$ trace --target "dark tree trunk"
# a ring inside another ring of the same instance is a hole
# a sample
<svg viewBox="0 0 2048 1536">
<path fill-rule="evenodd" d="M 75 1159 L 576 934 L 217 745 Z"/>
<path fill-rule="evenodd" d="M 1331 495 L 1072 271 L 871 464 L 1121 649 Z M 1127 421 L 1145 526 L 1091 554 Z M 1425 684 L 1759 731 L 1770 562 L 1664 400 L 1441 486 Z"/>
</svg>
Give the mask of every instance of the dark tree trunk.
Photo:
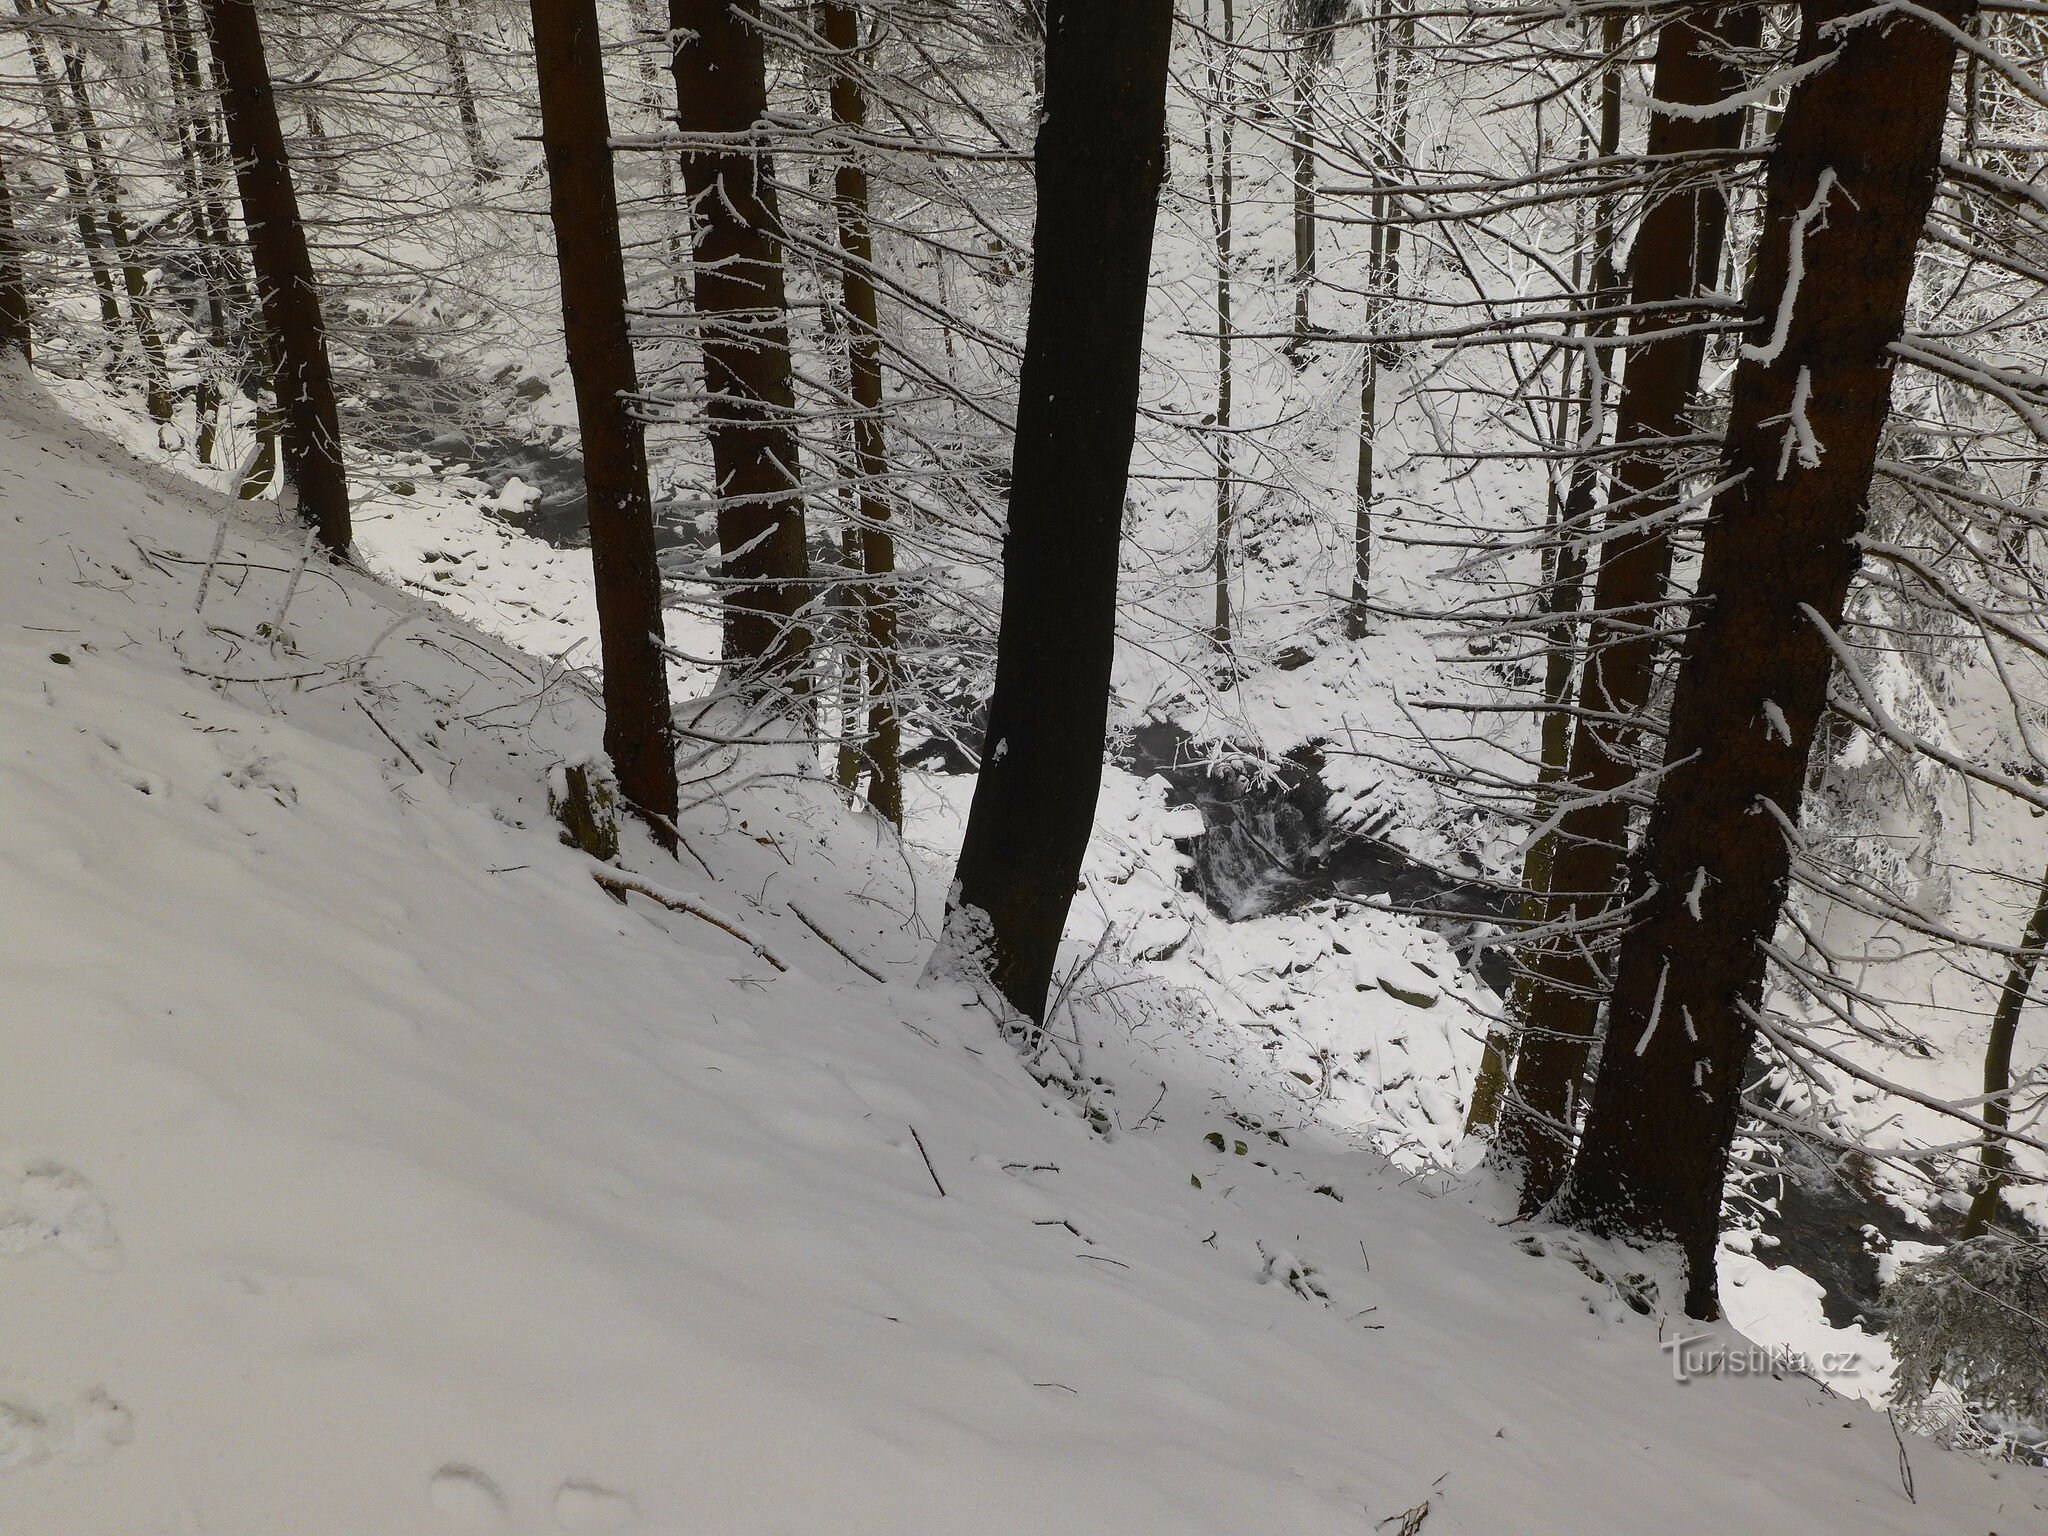
<svg viewBox="0 0 2048 1536">
<path fill-rule="evenodd" d="M 898 827 L 903 819 L 897 596 L 894 585 L 895 552 L 889 503 L 876 489 L 887 472 L 881 345 L 867 174 L 856 149 L 850 143 L 834 176 L 838 239 L 844 259 L 841 278 L 851 395 L 856 411 L 852 429 L 856 473 L 860 479 L 858 557 L 864 578 L 860 600 L 865 622 L 870 704 L 864 758 L 869 774 L 868 803 Z M 868 113 L 864 90 L 851 65 L 863 48 L 858 15 L 848 0 L 823 0 L 819 13 L 822 37 L 841 65 L 831 75 L 830 102 L 834 120 L 857 137 L 865 128 Z"/>
<path fill-rule="evenodd" d="M 1604 544 L 1589 617 L 1567 778 L 1558 798 L 1568 805 L 1554 836 L 1546 920 L 1582 928 L 1607 913 L 1622 882 L 1631 801 L 1622 793 L 1637 772 L 1638 747 L 1657 669 L 1659 612 L 1668 599 L 1673 550 L 1669 517 L 1682 496 L 1682 477 L 1666 444 L 1685 434 L 1703 359 L 1704 337 L 1696 331 L 1639 343 L 1630 354 L 1616 420 L 1617 462 L 1609 522 L 1638 525 Z M 1569 1159 L 1569 1136 L 1604 989 L 1600 941 L 1576 930 L 1536 954 L 1520 994 L 1522 1035 L 1511 1097 L 1502 1110 L 1499 1155 L 1524 1166 L 1524 1211 L 1534 1212 L 1555 1196 Z M 1646 155 L 1672 179 L 1646 209 L 1632 256 L 1630 298 L 1634 304 L 1668 306 L 1690 300 L 1716 281 L 1728 218 L 1724 195 L 1708 175 L 1714 157 L 1739 147 L 1743 113 L 1735 109 L 1704 118 L 1653 115 Z M 1744 80 L 1727 51 L 1756 45 L 1762 12 L 1744 5 L 1667 22 L 1659 36 L 1654 92 L 1656 100 L 1701 105 L 1738 94 Z M 1631 329 L 1668 330 L 1692 319 L 1666 307 L 1634 322 Z"/>
<path fill-rule="evenodd" d="M 256 284 L 272 361 L 274 391 L 281 419 L 282 458 L 286 486 L 296 498 L 298 515 L 314 526 L 328 551 L 343 556 L 351 541 L 350 512 L 334 388 L 319 297 L 278 116 L 254 0 L 203 0 L 231 150 L 235 160 Z"/>
<path fill-rule="evenodd" d="M 697 227 L 693 297 L 706 373 L 708 436 L 713 458 L 724 584 L 724 656 L 737 681 L 751 690 L 777 687 L 798 695 L 807 689 L 809 564 L 802 502 L 779 213 L 760 127 L 767 111 L 764 45 L 755 0 L 669 0 L 678 127 L 686 139 L 680 166 Z"/>
<path fill-rule="evenodd" d="M 0 160 L 0 352 L 13 351 L 26 363 L 32 360 L 29 297 L 20 242 L 13 222 L 11 195 L 5 162 Z"/>
<path fill-rule="evenodd" d="M 2048 876 L 2044 876 L 2017 953 L 2012 958 L 1993 1018 L 1987 1044 L 1983 1077 L 1985 1097 L 1982 1119 L 1999 1132 L 2009 1126 L 2012 1054 L 2020 1019 L 2030 996 L 2033 980 L 2048 941 Z M 2012 1167 L 2012 1151 L 2003 1141 L 1987 1140 L 1980 1153 L 1981 1178 L 1959 1235 L 1960 1240 L 1985 1234 L 1998 1212 L 2001 1193 L 2009 1180 Z"/>
<path fill-rule="evenodd" d="M 1100 781 L 1114 640 L 1119 550 L 1137 400 L 1151 249 L 1164 156 L 1164 92 L 1172 19 L 1172 0 L 1055 0 L 1048 11 L 1044 113 L 1036 145 L 1035 275 L 1020 384 L 996 677 L 982 767 L 967 824 L 945 943 L 953 953 L 982 970 L 1018 1013 L 1042 1022 L 1056 953 L 1090 832 Z"/>
<path fill-rule="evenodd" d="M 1705 538 L 1693 628 L 1676 680 L 1662 783 L 1630 881 L 1641 915 L 1619 955 L 1605 1046 L 1563 1208 L 1594 1230 L 1679 1241 L 1688 1265 L 1687 1312 L 1701 1318 L 1718 1311 L 1714 1264 L 1725 1169 L 1767 969 L 1766 951 L 1783 905 L 1809 752 L 1834 664 L 1830 641 L 1859 561 L 1858 543 L 1920 236 L 1933 196 L 1956 43 L 1952 35 L 1908 13 L 1841 31 L 1828 25 L 1856 10 L 1857 0 L 1823 0 L 1803 7 L 1802 62 L 1833 50 L 1833 62 L 1794 84 L 1769 165 L 1759 259 L 1749 298 L 1750 338 L 1736 376 L 1718 494 Z M 1972 0 L 1937 0 L 1931 9 L 1958 28 L 1974 19 Z"/>
<path fill-rule="evenodd" d="M 624 800 L 646 820 L 662 846 L 674 848 L 678 796 L 671 707 L 664 661 L 661 593 L 642 424 L 633 408 L 639 386 L 627 315 L 627 298 L 596 0 L 531 0 L 537 76 L 561 289 L 566 347 L 578 407 L 603 668 L 606 744 Z"/>
</svg>

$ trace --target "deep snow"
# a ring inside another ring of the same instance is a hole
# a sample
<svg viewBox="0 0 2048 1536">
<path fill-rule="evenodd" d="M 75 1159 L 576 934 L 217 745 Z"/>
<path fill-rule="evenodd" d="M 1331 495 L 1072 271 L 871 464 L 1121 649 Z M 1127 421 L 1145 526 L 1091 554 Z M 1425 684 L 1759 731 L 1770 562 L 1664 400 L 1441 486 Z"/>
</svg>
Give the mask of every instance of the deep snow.
<svg viewBox="0 0 2048 1536">
<path fill-rule="evenodd" d="M 731 920 L 791 967 L 784 974 L 708 923 L 603 895 L 546 820 L 547 771 L 595 744 L 596 711 L 578 675 L 364 573 L 310 569 L 279 618 L 302 538 L 275 517 L 141 462 L 17 374 L 0 379 L 0 975 L 0 1531 L 38 1536 L 405 1536 L 462 1531 L 711 1533 L 1206 1532 L 2029 1532 L 2048 1520 L 2048 1478 L 1908 1442 L 1916 1504 L 1885 1418 L 1806 1380 L 1727 1376 L 1676 1385 L 1658 1337 L 1691 1326 L 1633 1312 L 1605 1275 L 1660 1268 L 1638 1256 L 1498 1226 L 1499 1191 L 1388 1163 L 1241 1027 L 1198 1011 L 1167 975 L 1129 968 L 1078 985 L 1049 1055 L 1101 1081 L 1084 1107 L 1041 1087 L 964 993 L 917 985 L 944 880 L 943 833 L 908 851 L 813 781 L 763 779 L 705 799 L 683 821 L 695 861 L 669 862 L 628 834 L 631 869 Z M 1353 986 L 1327 1026 L 1376 1033 L 1420 1009 Z M 815 935 L 798 911 L 891 980 L 876 985 Z M 1380 949 L 1420 957 L 1421 935 L 1389 930 Z M 226 539 L 200 612 L 200 581 L 220 527 Z"/>
</svg>

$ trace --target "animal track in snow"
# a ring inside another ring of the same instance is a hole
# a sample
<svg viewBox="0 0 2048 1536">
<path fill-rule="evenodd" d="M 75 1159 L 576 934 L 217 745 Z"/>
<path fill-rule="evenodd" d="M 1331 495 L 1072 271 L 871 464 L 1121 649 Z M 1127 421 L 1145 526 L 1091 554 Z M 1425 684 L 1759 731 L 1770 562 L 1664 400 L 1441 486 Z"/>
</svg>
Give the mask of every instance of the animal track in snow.
<svg viewBox="0 0 2048 1536">
<path fill-rule="evenodd" d="M 572 1536 L 611 1536 L 634 1525 L 640 1516 L 632 1497 L 590 1481 L 572 1478 L 562 1483 L 555 1496 L 553 1511 L 557 1524 Z"/>
<path fill-rule="evenodd" d="M 493 1531 L 503 1527 L 507 1513 L 506 1501 L 497 1484 L 481 1470 L 465 1464 L 449 1463 L 439 1468 L 429 1480 L 428 1495 L 436 1509 L 466 1530 Z"/>
<path fill-rule="evenodd" d="M 0 1161 L 0 1255 L 22 1254 L 54 1242 L 91 1269 L 105 1270 L 119 1267 L 119 1242 L 106 1207 L 89 1181 L 69 1167 L 45 1160 L 15 1161 Z"/>
<path fill-rule="evenodd" d="M 96 1462 L 133 1438 L 132 1416 L 102 1388 L 97 1387 L 80 1395 L 69 1408 L 46 1411 L 18 1401 L 0 1401 L 0 1473 L 60 1456 L 75 1462 Z"/>
</svg>

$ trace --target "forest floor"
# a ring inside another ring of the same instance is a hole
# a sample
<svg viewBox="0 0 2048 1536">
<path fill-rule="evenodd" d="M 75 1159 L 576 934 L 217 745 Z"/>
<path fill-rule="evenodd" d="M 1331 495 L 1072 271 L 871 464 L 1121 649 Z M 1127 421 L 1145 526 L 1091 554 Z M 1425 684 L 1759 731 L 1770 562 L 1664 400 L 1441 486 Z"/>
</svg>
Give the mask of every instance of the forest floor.
<svg viewBox="0 0 2048 1536">
<path fill-rule="evenodd" d="M 549 820 L 550 772 L 596 747 L 599 715 L 551 612 L 428 600 L 433 568 L 546 562 L 523 543 L 453 548 L 434 519 L 364 523 L 367 573 L 301 565 L 298 530 L 129 453 L 117 422 L 14 374 L 0 382 L 0 1205 L 0 1530 L 44 1536 L 421 1536 L 462 1531 L 707 1533 L 1212 1532 L 1596 1533 L 2027 1532 L 2044 1524 L 2048 1474 L 1952 1455 L 1806 1376 L 1724 1371 L 1679 1384 L 1663 1340 L 1701 1332 L 1734 1350 L 1742 1337 L 1666 1315 L 1673 1287 L 1660 1259 L 1502 1223 L 1507 1203 L 1491 1181 L 1392 1160 L 1303 1083 L 1290 1056 L 1136 965 L 1071 992 L 1042 1051 L 1027 1060 L 964 991 L 920 980 L 948 873 L 936 813 L 907 845 L 806 776 L 730 774 L 686 812 L 680 862 L 628 831 L 625 870 L 669 901 L 608 896 Z M 1356 1030 L 1452 1037 L 1457 983 L 1432 1008 L 1401 1000 L 1435 940 L 1386 914 L 1346 932 Z M 1172 814 L 1114 777 L 1103 819 Z"/>
</svg>

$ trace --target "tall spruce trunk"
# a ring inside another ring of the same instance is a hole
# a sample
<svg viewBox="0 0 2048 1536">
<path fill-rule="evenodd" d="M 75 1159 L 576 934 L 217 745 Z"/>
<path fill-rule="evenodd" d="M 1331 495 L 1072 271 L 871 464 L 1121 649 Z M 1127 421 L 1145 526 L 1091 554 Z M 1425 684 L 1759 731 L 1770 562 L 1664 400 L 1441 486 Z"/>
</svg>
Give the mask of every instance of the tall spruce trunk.
<svg viewBox="0 0 2048 1536">
<path fill-rule="evenodd" d="M 944 945 L 984 973 L 1018 1013 L 1042 1023 L 1058 945 L 1091 830 L 1101 775 L 1115 629 L 1119 552 L 1137 403 L 1152 241 L 1164 162 L 1166 69 L 1173 22 L 1172 0 L 1056 0 L 1048 7 L 1044 109 L 1036 145 L 1037 212 L 1032 296 L 1020 382 L 996 675 L 983 760 L 965 833 Z"/>
<path fill-rule="evenodd" d="M 673 849 L 679 799 L 672 714 L 665 667 L 661 590 L 642 423 L 633 408 L 639 387 L 627 312 L 627 295 L 596 0 L 531 0 L 536 66 L 567 355 L 576 396 L 587 499 L 603 674 L 606 744 L 624 801 L 648 823 L 658 843 Z"/>
<path fill-rule="evenodd" d="M 1673 554 L 1671 519 L 1684 491 L 1668 445 L 1686 434 L 1705 349 L 1702 333 L 1667 334 L 1697 318 L 1672 310 L 1714 285 L 1728 222 L 1724 194 L 1702 167 L 1741 144 L 1742 112 L 1737 108 L 1702 117 L 1655 113 L 1651 120 L 1646 156 L 1672 180 L 1652 194 L 1635 241 L 1629 281 L 1632 304 L 1659 307 L 1632 323 L 1632 332 L 1667 333 L 1636 345 L 1628 358 L 1615 426 L 1618 458 L 1586 636 L 1564 802 L 1547 873 L 1546 922 L 1573 928 L 1538 951 L 1519 990 L 1520 1050 L 1496 1141 L 1500 1156 L 1523 1165 L 1523 1209 L 1531 1213 L 1554 1198 L 1569 1161 L 1569 1139 L 1604 987 L 1602 944 L 1584 929 L 1610 912 L 1623 879 L 1633 780 L 1660 652 L 1659 615 L 1668 600 Z M 1762 18 L 1758 9 L 1733 6 L 1667 22 L 1659 35 L 1653 94 L 1657 101 L 1698 105 L 1725 101 L 1740 91 L 1744 78 L 1726 51 L 1756 45 Z"/>
<path fill-rule="evenodd" d="M 751 693 L 775 688 L 800 696 L 808 687 L 810 572 L 802 501 L 780 219 L 766 151 L 760 138 L 767 109 L 765 53 L 756 0 L 669 0 L 678 127 L 686 139 L 679 163 L 697 226 L 693 295 L 706 376 L 707 428 L 719 504 L 724 656 L 736 682 Z"/>
<path fill-rule="evenodd" d="M 278 411 L 285 485 L 296 498 L 298 515 L 314 526 L 323 545 L 337 557 L 347 553 L 352 534 L 336 399 L 319 297 L 271 83 L 254 0 L 203 0 L 230 147 L 235 161 L 258 298 L 267 335 Z"/>
<path fill-rule="evenodd" d="M 1989 1032 L 1983 1074 L 1985 1096 L 1982 1119 L 1996 1131 L 2003 1132 L 2010 1123 L 2011 1065 L 2019 1021 L 2030 997 L 2034 977 L 2048 942 L 2048 876 L 2044 876 L 2036 895 L 2034 907 L 2016 953 L 2012 956 Z M 1987 1140 L 1980 1151 L 1980 1178 L 1958 1239 L 1977 1237 L 1988 1231 L 1998 1213 L 2001 1194 L 2009 1181 L 2013 1163 L 2010 1147 L 1995 1137 Z"/>
<path fill-rule="evenodd" d="M 900 703 L 902 672 L 899 655 L 895 554 L 890 504 L 877 490 L 887 472 L 881 341 L 869 207 L 869 180 L 857 148 L 850 142 L 836 171 L 834 191 L 838 241 L 842 252 L 841 281 L 851 397 L 856 412 L 852 427 L 855 467 L 859 480 L 857 553 L 863 578 L 860 600 L 865 632 L 869 708 L 865 743 L 860 753 L 869 773 L 868 804 L 898 827 L 903 821 Z M 818 12 L 822 37 L 837 59 L 828 94 L 834 121 L 856 139 L 865 131 L 868 114 L 865 92 L 852 65 L 863 50 L 859 17 L 849 0 L 823 0 Z"/>
<path fill-rule="evenodd" d="M 1705 536 L 1693 627 L 1675 682 L 1664 774 L 1629 886 L 1641 916 L 1619 954 L 1606 1039 L 1563 1209 L 1591 1229 L 1678 1241 L 1688 1265 L 1687 1312 L 1701 1318 L 1718 1312 L 1714 1264 L 1723 1186 L 1772 940 L 1787 886 L 1809 755 L 1834 663 L 1830 642 L 1859 562 L 1858 544 L 1921 232 L 1933 198 L 1956 45 L 1954 35 L 1910 13 L 1843 29 L 1859 0 L 1820 0 L 1803 7 L 1799 61 L 1833 58 L 1794 85 L 1769 163 L 1761 244 L 1716 495 Z M 1929 8 L 1959 29 L 1975 18 L 1972 0 L 1938 0 Z"/>
<path fill-rule="evenodd" d="M 13 218 L 11 190 L 5 158 L 0 156 L 0 352 L 15 352 L 25 364 L 32 361 L 31 311 L 21 243 Z"/>
</svg>

